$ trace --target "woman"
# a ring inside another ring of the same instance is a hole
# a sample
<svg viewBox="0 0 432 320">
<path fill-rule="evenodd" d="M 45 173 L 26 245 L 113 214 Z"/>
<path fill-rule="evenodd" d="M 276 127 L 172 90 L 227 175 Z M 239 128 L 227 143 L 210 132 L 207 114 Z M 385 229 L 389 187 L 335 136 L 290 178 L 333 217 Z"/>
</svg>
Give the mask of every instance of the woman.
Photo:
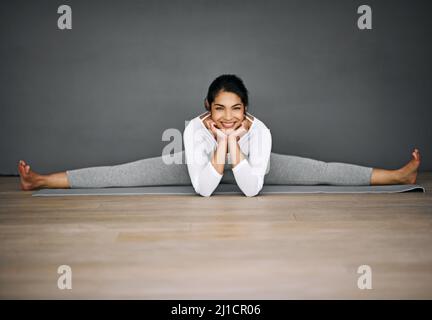
<svg viewBox="0 0 432 320">
<path fill-rule="evenodd" d="M 390 170 L 333 162 L 326 162 L 302 157 L 272 153 L 271 148 L 272 141 L 270 131 L 264 123 L 248 112 L 248 92 L 242 80 L 234 75 L 221 75 L 213 81 L 210 86 L 204 103 L 207 111 L 191 120 L 183 133 L 185 149 L 181 155 L 187 164 L 166 164 L 165 156 L 149 158 L 118 165 L 93 167 L 43 175 L 35 173 L 26 162 L 21 160 L 18 165 L 22 190 L 30 190 L 44 188 L 89 188 L 164 185 L 192 185 L 197 193 L 203 196 L 211 196 L 219 183 L 236 183 L 246 196 L 256 196 L 265 184 L 285 184 L 308 185 L 324 184 L 337 185 L 366 185 L 415 184 L 421 155 L 417 149 L 413 151 L 411 160 L 400 169 Z"/>
</svg>

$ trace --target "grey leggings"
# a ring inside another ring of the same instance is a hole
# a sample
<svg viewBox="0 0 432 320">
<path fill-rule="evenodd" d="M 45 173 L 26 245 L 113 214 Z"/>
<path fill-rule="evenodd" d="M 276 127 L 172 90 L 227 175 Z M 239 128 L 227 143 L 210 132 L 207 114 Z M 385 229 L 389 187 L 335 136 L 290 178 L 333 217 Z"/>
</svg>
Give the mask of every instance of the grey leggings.
<svg viewBox="0 0 432 320">
<path fill-rule="evenodd" d="M 182 164 L 165 164 L 161 156 L 149 158 L 112 166 L 99 166 L 66 171 L 70 187 L 75 188 L 131 187 L 140 186 L 173 185 L 191 185 L 183 150 L 182 155 Z M 331 162 L 326 162 L 302 157 L 271 153 L 270 160 L 270 169 L 264 180 L 264 185 L 276 185 L 280 184 L 291 185 L 315 185 L 319 184 L 340 185 L 369 185 L 373 168 L 345 163 Z M 231 170 L 226 170 L 220 183 L 236 183 Z"/>
</svg>

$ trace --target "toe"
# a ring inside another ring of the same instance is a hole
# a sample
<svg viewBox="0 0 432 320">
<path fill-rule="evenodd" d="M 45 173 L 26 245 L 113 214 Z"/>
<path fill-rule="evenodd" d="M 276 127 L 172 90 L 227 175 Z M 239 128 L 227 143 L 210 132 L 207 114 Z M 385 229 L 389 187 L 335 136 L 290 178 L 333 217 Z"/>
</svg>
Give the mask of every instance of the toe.
<svg viewBox="0 0 432 320">
<path fill-rule="evenodd" d="M 27 165 L 25 167 L 25 172 L 28 173 L 29 173 L 30 167 L 31 166 Z"/>
</svg>

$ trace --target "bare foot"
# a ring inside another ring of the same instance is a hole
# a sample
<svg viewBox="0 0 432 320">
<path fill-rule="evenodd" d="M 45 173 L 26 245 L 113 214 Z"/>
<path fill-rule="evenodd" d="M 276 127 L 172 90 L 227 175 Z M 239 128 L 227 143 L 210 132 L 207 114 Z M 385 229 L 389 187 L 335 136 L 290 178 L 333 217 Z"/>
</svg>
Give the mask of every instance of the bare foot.
<svg viewBox="0 0 432 320">
<path fill-rule="evenodd" d="M 18 169 L 20 176 L 21 189 L 27 191 L 27 190 L 31 190 L 39 188 L 41 185 L 41 175 L 36 173 L 31 170 L 29 165 L 24 162 L 26 161 L 20 160 L 18 165 Z"/>
<path fill-rule="evenodd" d="M 399 174 L 400 182 L 402 184 L 414 184 L 416 183 L 417 173 L 418 168 L 420 164 L 421 159 L 420 158 L 420 154 L 418 149 L 414 149 L 412 153 L 412 159 L 403 167 L 398 170 Z"/>
</svg>

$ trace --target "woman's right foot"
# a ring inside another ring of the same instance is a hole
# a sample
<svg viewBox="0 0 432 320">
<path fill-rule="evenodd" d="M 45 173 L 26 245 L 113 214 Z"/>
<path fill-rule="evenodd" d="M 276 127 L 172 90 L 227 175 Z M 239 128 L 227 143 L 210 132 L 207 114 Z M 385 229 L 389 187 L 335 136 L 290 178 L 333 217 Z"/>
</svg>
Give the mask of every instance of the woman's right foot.
<svg viewBox="0 0 432 320">
<path fill-rule="evenodd" d="M 18 171 L 20 175 L 20 179 L 21 189 L 26 191 L 29 190 L 33 190 L 38 188 L 41 187 L 42 183 L 42 175 L 36 173 L 31 170 L 29 165 L 24 162 L 26 161 L 20 160 L 18 166 Z"/>
<path fill-rule="evenodd" d="M 418 149 L 414 149 L 412 153 L 412 159 L 403 167 L 398 170 L 400 182 L 402 184 L 414 184 L 416 183 L 418 167 L 419 167 L 421 159 L 420 158 L 420 153 Z"/>
</svg>

